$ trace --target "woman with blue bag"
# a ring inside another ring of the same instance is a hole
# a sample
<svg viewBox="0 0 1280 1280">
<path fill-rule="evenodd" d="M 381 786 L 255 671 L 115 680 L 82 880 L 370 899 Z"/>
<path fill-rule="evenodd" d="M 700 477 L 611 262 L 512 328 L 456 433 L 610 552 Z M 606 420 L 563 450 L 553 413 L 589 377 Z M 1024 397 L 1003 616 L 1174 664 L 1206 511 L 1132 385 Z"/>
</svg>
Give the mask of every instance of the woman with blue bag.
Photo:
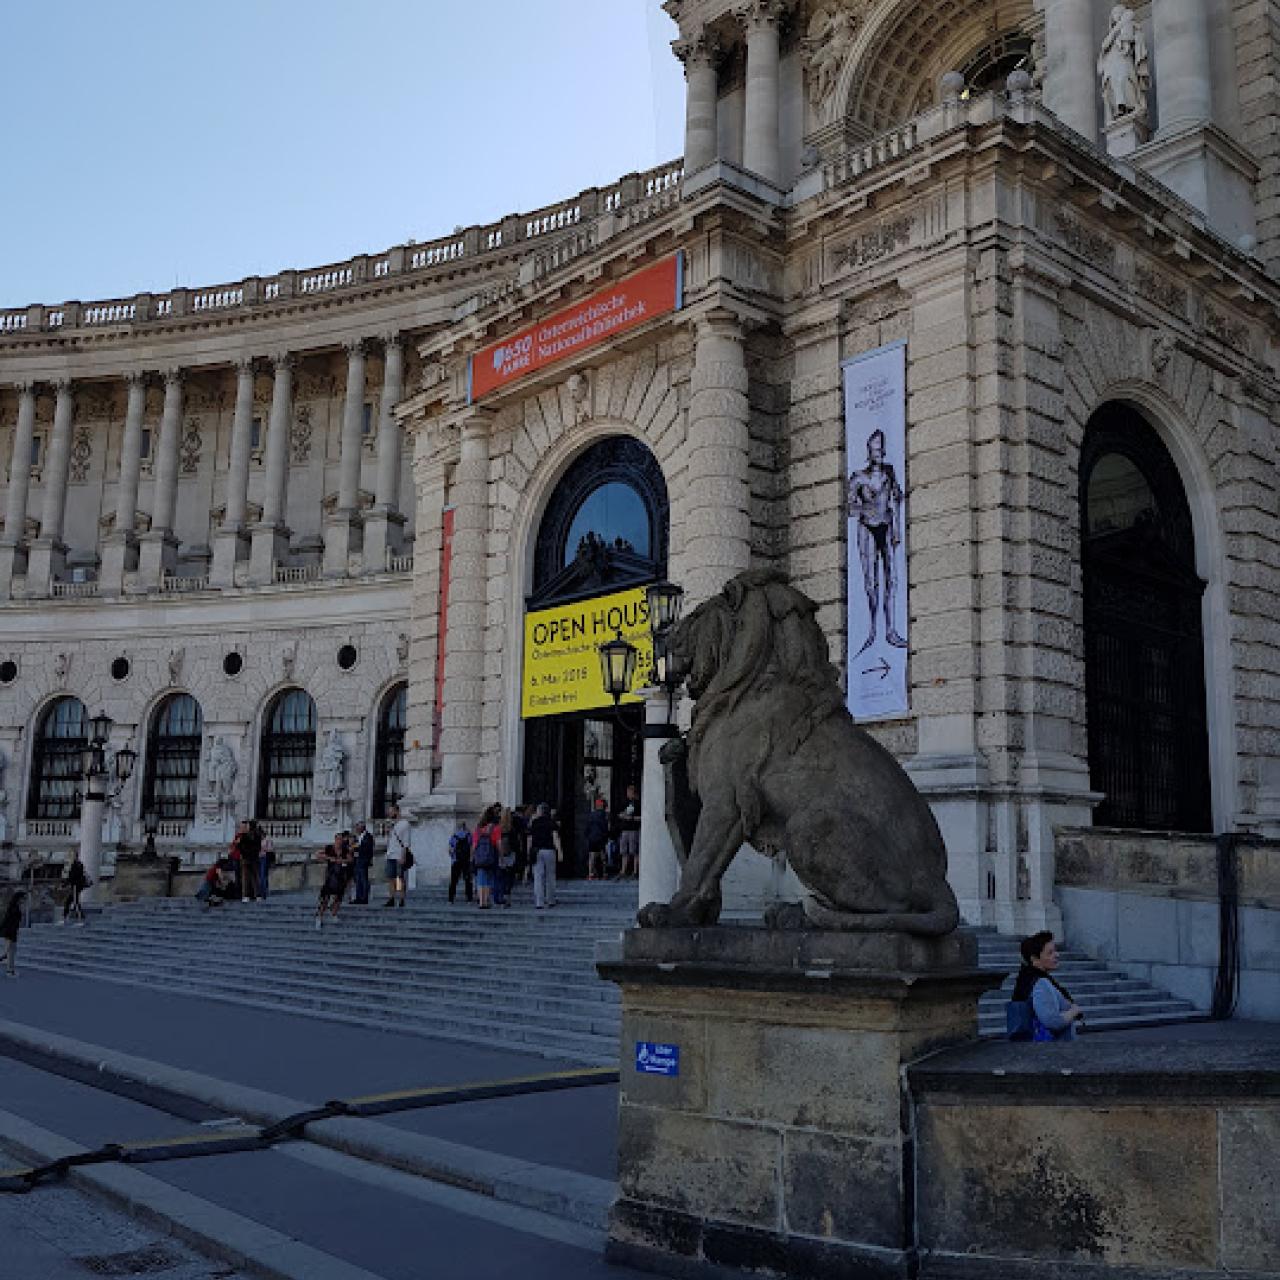
<svg viewBox="0 0 1280 1280">
<path fill-rule="evenodd" d="M 1005 1015 L 1009 1040 L 1042 1042 L 1074 1040 L 1084 1013 L 1074 1002 L 1069 992 L 1052 976 L 1060 961 L 1053 934 L 1045 930 L 1024 939 L 1019 947 L 1023 960 Z"/>
</svg>

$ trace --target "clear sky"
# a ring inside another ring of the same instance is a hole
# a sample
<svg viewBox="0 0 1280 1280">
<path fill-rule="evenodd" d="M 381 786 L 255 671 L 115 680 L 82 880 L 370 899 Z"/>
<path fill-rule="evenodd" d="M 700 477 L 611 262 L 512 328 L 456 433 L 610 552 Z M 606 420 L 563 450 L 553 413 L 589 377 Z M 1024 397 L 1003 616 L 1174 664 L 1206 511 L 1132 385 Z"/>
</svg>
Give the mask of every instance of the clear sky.
<svg viewBox="0 0 1280 1280">
<path fill-rule="evenodd" d="M 680 155 L 683 144 L 683 73 L 668 47 L 677 30 L 654 0 L 0 0 L 0 43 L 4 64 L 0 136 L 0 307 L 121 297 L 323 264 L 532 209 Z"/>
</svg>

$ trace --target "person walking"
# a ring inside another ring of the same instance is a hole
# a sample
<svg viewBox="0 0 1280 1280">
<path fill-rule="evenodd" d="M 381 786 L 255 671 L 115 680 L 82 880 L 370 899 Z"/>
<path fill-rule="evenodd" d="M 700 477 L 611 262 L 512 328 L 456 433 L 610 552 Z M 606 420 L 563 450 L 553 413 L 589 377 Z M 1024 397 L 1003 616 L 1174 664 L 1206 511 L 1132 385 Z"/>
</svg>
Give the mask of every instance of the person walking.
<svg viewBox="0 0 1280 1280">
<path fill-rule="evenodd" d="M 499 822 L 500 835 L 498 851 L 498 864 L 495 875 L 494 905 L 510 908 L 515 874 L 517 836 L 513 811 L 504 807 L 501 811 Z"/>
<path fill-rule="evenodd" d="M 15 963 L 19 931 L 22 925 L 23 908 L 26 897 L 25 891 L 15 890 L 11 895 L 0 921 L 0 937 L 5 943 L 4 959 L 6 975 L 17 978 Z"/>
<path fill-rule="evenodd" d="M 410 847 L 411 837 L 411 827 L 407 818 L 401 816 L 398 807 L 392 806 L 390 813 L 394 821 L 388 841 L 386 870 L 391 886 L 391 895 L 384 906 L 405 908 L 407 892 L 407 874 L 414 864 L 414 856 Z"/>
<path fill-rule="evenodd" d="M 78 925 L 82 927 L 87 923 L 80 896 L 90 883 L 77 849 L 66 867 L 64 877 L 66 888 L 62 917 L 59 923 L 65 926 L 70 918 L 74 916 Z"/>
<path fill-rule="evenodd" d="M 318 898 L 315 916 L 315 927 L 321 930 L 326 910 L 336 920 L 349 882 L 353 860 L 351 850 L 340 837 L 334 843 L 327 845 L 315 857 L 326 864 L 325 875 Z"/>
<path fill-rule="evenodd" d="M 564 861 L 558 830 L 548 803 L 540 803 L 529 828 L 529 840 L 533 869 L 534 903 L 537 910 L 556 906 L 556 863 Z"/>
<path fill-rule="evenodd" d="M 449 841 L 450 875 L 448 894 L 448 900 L 451 905 L 455 902 L 458 883 L 460 879 L 464 882 L 466 902 L 473 902 L 472 845 L 471 835 L 465 820 L 459 819 L 456 829 Z"/>
<path fill-rule="evenodd" d="M 365 905 L 369 904 L 371 888 L 371 868 L 375 850 L 374 836 L 365 821 L 358 821 L 355 825 L 356 840 L 354 870 L 355 893 L 354 904 Z"/>
<path fill-rule="evenodd" d="M 1048 931 L 1041 931 L 1024 939 L 1020 945 L 1023 962 L 1016 979 L 1011 999 L 1008 1020 L 1010 1039 L 1044 1041 L 1074 1041 L 1085 1016 L 1067 990 L 1052 976 L 1060 961 L 1053 934 Z"/>
<path fill-rule="evenodd" d="M 258 861 L 258 877 L 257 886 L 260 900 L 265 901 L 268 895 L 270 874 L 275 862 L 275 854 L 273 842 L 268 835 L 260 834 L 260 851 Z M 251 820 L 251 827 L 260 832 L 256 822 Z"/>
<path fill-rule="evenodd" d="M 262 841 L 262 837 L 256 821 L 250 820 L 245 824 L 245 828 L 239 839 L 241 884 L 242 902 L 256 901 L 257 897 L 259 874 L 259 863 Z"/>
<path fill-rule="evenodd" d="M 638 868 L 640 841 L 641 815 L 639 791 L 635 784 L 629 784 L 626 790 L 626 803 L 618 817 L 621 860 L 621 878 L 638 877 Z"/>
<path fill-rule="evenodd" d="M 588 880 L 605 879 L 606 873 L 605 857 L 610 827 L 607 800 L 602 796 L 598 796 L 588 818 L 585 831 L 588 853 Z"/>
<path fill-rule="evenodd" d="M 476 827 L 472 843 L 472 852 L 479 909 L 490 909 L 498 866 L 501 832 L 500 824 L 501 806 L 494 803 L 481 814 Z"/>
</svg>

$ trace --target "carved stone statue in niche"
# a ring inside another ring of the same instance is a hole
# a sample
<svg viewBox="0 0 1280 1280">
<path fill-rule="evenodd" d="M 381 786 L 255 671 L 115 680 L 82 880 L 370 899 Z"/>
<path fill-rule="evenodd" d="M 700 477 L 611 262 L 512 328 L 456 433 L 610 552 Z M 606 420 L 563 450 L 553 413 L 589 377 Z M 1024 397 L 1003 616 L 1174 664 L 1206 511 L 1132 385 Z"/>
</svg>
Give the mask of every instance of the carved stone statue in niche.
<svg viewBox="0 0 1280 1280">
<path fill-rule="evenodd" d="M 1133 12 L 1126 4 L 1116 4 L 1111 10 L 1109 26 L 1097 63 L 1104 105 L 1104 122 L 1108 127 L 1127 116 L 1145 123 L 1147 116 L 1147 94 L 1151 84 L 1150 62 L 1142 31 Z"/>
</svg>

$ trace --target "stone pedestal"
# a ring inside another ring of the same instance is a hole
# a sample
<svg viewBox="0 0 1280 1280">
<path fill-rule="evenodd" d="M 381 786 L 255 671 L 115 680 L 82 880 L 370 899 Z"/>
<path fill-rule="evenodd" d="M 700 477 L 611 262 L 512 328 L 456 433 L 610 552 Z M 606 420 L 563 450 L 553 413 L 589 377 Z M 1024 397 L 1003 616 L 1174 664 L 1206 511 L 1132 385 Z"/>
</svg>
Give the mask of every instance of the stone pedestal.
<svg viewBox="0 0 1280 1280">
<path fill-rule="evenodd" d="M 611 1261 L 682 1274 L 716 1266 L 783 1275 L 907 1277 L 917 1264 L 912 1243 L 913 1149 L 902 1067 L 939 1048 L 977 1038 L 977 997 L 1002 977 L 977 971 L 976 938 L 960 932 L 943 939 L 722 926 L 708 929 L 631 930 L 611 955 L 597 955 L 601 975 L 621 985 L 623 1005 L 619 1131 L 619 1198 L 611 1212 L 607 1256 Z"/>
<path fill-rule="evenodd" d="M 154 530 L 139 536 L 137 584 L 140 591 L 156 590 L 162 585 L 164 577 L 176 570 L 179 541 L 175 535 L 164 530 Z"/>
<path fill-rule="evenodd" d="M 237 562 L 248 559 L 250 543 L 247 533 L 237 529 L 224 527 L 214 532 L 210 582 L 213 587 L 233 587 L 235 583 L 235 570 Z"/>
<path fill-rule="evenodd" d="M 26 550 L 20 543 L 5 539 L 0 539 L 0 600 L 9 599 L 12 593 L 12 583 L 14 576 L 24 573 L 26 569 Z"/>
<path fill-rule="evenodd" d="M 1149 129 L 1145 118 L 1130 114 L 1121 116 L 1105 127 L 1104 131 L 1106 147 L 1109 154 L 1119 158 L 1129 156 L 1149 140 Z"/>
<path fill-rule="evenodd" d="M 65 572 L 67 547 L 60 541 L 42 537 L 34 540 L 30 545 L 28 556 L 27 579 L 27 595 L 31 598 L 43 598 L 51 595 L 53 582 L 60 579 Z"/>
<path fill-rule="evenodd" d="M 127 533 L 116 531 L 105 537 L 103 544 L 100 593 L 108 596 L 122 594 L 125 574 L 137 568 L 138 552 L 136 539 Z"/>
<path fill-rule="evenodd" d="M 148 898 L 168 896 L 171 892 L 172 878 L 180 859 L 173 857 L 162 857 L 133 854 L 121 854 L 116 857 L 115 873 L 111 886 L 111 899 L 116 902 L 125 902 Z"/>
<path fill-rule="evenodd" d="M 289 554 L 289 530 L 283 525 L 263 521 L 253 526 L 251 533 L 252 538 L 249 579 L 252 585 L 269 585 L 273 583 L 275 566 L 286 561 Z"/>
<path fill-rule="evenodd" d="M 326 578 L 340 578 L 348 576 L 350 556 L 361 549 L 361 523 L 354 511 L 339 510 L 326 517 L 324 523 L 323 573 Z"/>
<path fill-rule="evenodd" d="M 381 573 L 387 569 L 388 556 L 401 554 L 400 548 L 403 544 L 404 515 L 387 506 L 376 506 L 365 513 L 363 543 L 364 567 L 366 572 Z"/>
</svg>

